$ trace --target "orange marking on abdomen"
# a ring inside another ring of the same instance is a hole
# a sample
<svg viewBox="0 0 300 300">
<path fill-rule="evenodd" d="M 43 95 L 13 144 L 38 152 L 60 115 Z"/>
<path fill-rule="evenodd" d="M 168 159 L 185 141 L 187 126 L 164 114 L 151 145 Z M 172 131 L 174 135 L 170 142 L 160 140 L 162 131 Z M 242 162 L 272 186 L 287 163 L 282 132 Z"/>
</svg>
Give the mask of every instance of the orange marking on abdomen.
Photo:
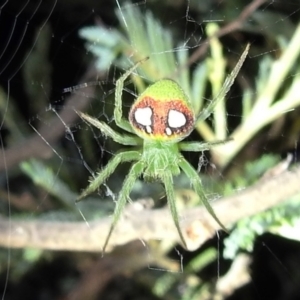
<svg viewBox="0 0 300 300">
<path fill-rule="evenodd" d="M 162 100 L 156 100 L 149 97 L 145 97 L 134 103 L 130 111 L 129 119 L 133 127 L 140 131 L 141 130 L 145 132 L 145 130 L 141 124 L 137 123 L 134 115 L 135 111 L 139 108 L 145 108 L 149 107 L 152 111 L 152 118 L 151 116 L 152 124 L 151 123 L 152 132 L 148 135 L 159 136 L 166 137 L 171 139 L 173 134 L 177 136 L 184 135 L 190 133 L 194 126 L 195 118 L 193 112 L 189 106 L 185 102 L 181 100 L 168 100 L 170 101 Z M 186 120 L 185 125 L 177 128 L 171 128 L 168 123 L 169 113 L 170 110 L 174 110 L 180 112 L 185 116 Z M 172 134 L 168 135 L 166 132 L 167 127 L 172 130 Z"/>
</svg>

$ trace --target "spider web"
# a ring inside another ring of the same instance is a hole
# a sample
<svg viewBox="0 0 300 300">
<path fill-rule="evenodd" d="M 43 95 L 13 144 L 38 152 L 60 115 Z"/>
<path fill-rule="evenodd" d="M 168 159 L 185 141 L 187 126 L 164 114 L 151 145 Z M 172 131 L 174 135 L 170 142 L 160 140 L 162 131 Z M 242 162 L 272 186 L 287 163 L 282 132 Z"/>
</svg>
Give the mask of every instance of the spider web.
<svg viewBox="0 0 300 300">
<path fill-rule="evenodd" d="M 15 234 L 24 230 L 29 235 L 35 235 L 39 222 L 53 222 L 53 228 L 49 227 L 49 235 L 53 237 L 56 224 L 85 221 L 86 226 L 92 230 L 93 222 L 112 213 L 117 194 L 129 166 L 123 166 L 91 199 L 75 204 L 76 195 L 87 185 L 89 176 L 93 176 L 120 148 L 102 136 L 98 130 L 88 126 L 73 112 L 89 110 L 89 114 L 100 119 L 113 126 L 113 104 L 115 83 L 122 71 L 112 65 L 109 73 L 95 71 L 92 54 L 85 49 L 83 40 L 79 38 L 78 31 L 84 26 L 97 24 L 113 28 L 118 26 L 114 8 L 122 12 L 123 3 L 119 1 L 92 1 L 92 3 L 60 1 L 25 1 L 7 0 L 0 3 L 0 44 L 1 140 L 2 158 L 0 166 L 2 171 L 1 202 L 1 225 L 8 230 L 1 238 L 4 247 L 1 251 L 1 278 L 2 300 L 22 297 L 15 290 L 27 283 L 26 277 L 34 264 L 41 262 L 48 267 L 46 260 L 59 261 L 67 258 L 62 254 L 57 258 L 53 253 L 31 250 L 31 244 L 21 244 L 22 251 L 15 249 Z M 249 3 L 240 3 L 228 8 L 226 16 L 221 14 L 226 3 L 222 1 L 208 1 L 199 7 L 196 1 L 178 1 L 180 9 L 172 7 L 169 16 L 161 16 L 150 0 L 133 4 L 144 12 L 149 9 L 164 21 L 164 25 L 174 29 L 174 33 L 196 61 L 197 50 L 204 44 L 205 26 L 213 21 L 221 26 L 239 17 Z M 176 282 L 186 283 L 184 277 L 188 271 L 187 264 L 192 261 L 191 255 L 179 247 L 171 246 L 167 241 L 161 241 L 169 255 L 160 257 L 141 237 L 137 246 L 126 246 L 124 252 L 108 258 L 129 261 L 123 268 L 129 272 L 144 267 L 153 273 L 166 274 L 160 284 Z M 299 4 L 295 1 L 266 1 L 260 12 L 273 12 L 268 22 L 261 22 L 252 35 L 253 27 L 248 28 L 253 45 L 268 43 L 267 35 L 280 28 L 289 30 L 299 17 Z M 288 292 L 292 293 L 294 285 L 292 264 L 299 265 L 299 260 L 295 254 L 299 246 L 296 242 L 288 245 L 291 259 L 287 260 L 280 247 L 269 237 L 258 241 L 257 251 L 265 252 L 264 257 L 271 262 L 273 270 L 285 277 L 289 287 Z M 284 156 L 287 151 L 292 152 L 294 161 L 298 160 L 297 129 L 291 135 L 287 135 L 287 129 L 278 122 L 266 131 L 261 140 L 255 140 L 247 146 L 250 153 L 269 153 L 272 149 L 274 136 L 278 137 L 278 130 L 282 131 L 279 135 L 281 144 L 294 145 L 289 148 L 280 146 L 278 152 Z M 187 157 L 201 173 L 207 173 L 206 194 L 211 201 L 222 196 L 223 192 L 216 192 L 216 184 L 210 178 L 222 179 L 223 175 L 211 161 L 209 154 L 190 153 Z M 160 199 L 164 191 L 159 184 L 145 185 L 138 180 L 131 198 L 144 200 L 129 204 L 137 214 L 151 205 L 150 198 Z M 226 262 L 222 257 L 223 237 L 216 236 L 213 241 L 206 244 L 204 248 L 214 247 L 215 252 L 206 252 L 208 256 L 217 253 L 217 258 L 205 268 L 219 278 L 224 272 Z M 23 299 L 39 298 L 45 292 L 52 299 L 67 292 L 82 293 L 73 284 L 67 288 L 50 289 L 53 278 L 45 277 L 47 283 L 36 291 L 30 289 L 22 295 Z M 238 59 L 236 43 L 244 44 L 238 32 L 227 39 L 224 52 L 234 54 L 234 62 Z M 231 133 L 241 118 L 241 107 L 229 106 L 227 116 L 231 121 L 227 131 Z M 124 89 L 124 116 L 137 92 L 128 81 Z M 271 46 L 259 48 L 251 58 L 254 62 L 277 51 L 278 47 L 275 43 Z M 91 269 L 96 261 L 101 271 L 101 259 L 87 255 L 86 269 L 98 283 L 103 279 Z M 78 254 L 72 254 L 73 272 L 84 269 L 82 257 Z M 64 276 L 82 287 L 92 279 L 87 276 Z M 228 102 L 241 98 L 241 91 L 235 89 L 230 92 Z M 136 252 L 137 261 L 143 261 L 140 265 L 129 260 L 130 247 Z M 51 268 L 54 277 L 60 278 L 60 266 Z M 111 268 L 110 278 L 123 273 Z M 32 222 L 33 231 L 27 231 L 25 221 Z M 294 72 L 285 81 L 290 82 L 298 73 Z M 291 38 L 292 32 L 282 31 L 282 35 Z M 175 46 L 167 51 L 176 53 L 179 49 Z M 242 165 L 237 159 L 232 162 L 242 169 Z M 157 283 L 154 288 L 161 292 L 163 288 Z M 15 220 L 22 220 L 16 229 Z M 253 17 L 249 17 L 249 22 L 258 21 Z M 243 70 L 243 76 L 247 77 L 247 70 Z M 54 239 L 52 250 L 57 245 Z M 263 264 L 263 255 L 258 261 Z M 191 139 L 200 136 L 192 134 Z M 75 234 L 70 232 L 69 240 Z M 263 295 L 257 284 L 257 290 Z"/>
</svg>

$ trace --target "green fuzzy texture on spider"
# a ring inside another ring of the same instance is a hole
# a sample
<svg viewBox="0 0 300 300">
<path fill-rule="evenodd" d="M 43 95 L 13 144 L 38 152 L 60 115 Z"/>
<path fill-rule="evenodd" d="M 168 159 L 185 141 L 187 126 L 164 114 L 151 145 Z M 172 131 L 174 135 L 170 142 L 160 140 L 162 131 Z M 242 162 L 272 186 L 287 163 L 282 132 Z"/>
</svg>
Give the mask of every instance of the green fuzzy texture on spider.
<svg viewBox="0 0 300 300">
<path fill-rule="evenodd" d="M 213 145 L 221 144 L 227 141 L 219 141 L 211 143 L 199 142 L 182 142 L 194 129 L 197 120 L 207 118 L 212 112 L 217 102 L 227 93 L 234 81 L 247 55 L 249 49 L 248 45 L 231 74 L 227 77 L 218 97 L 209 103 L 202 111 L 202 115 L 196 116 L 188 98 L 180 86 L 174 80 L 163 79 L 156 82 L 147 88 L 134 102 L 129 113 L 129 121 L 122 116 L 122 94 L 124 82 L 144 60 L 137 63 L 120 77 L 116 83 L 114 118 L 117 126 L 129 133 L 121 134 L 115 131 L 108 125 L 83 113 L 78 113 L 82 119 L 96 127 L 105 135 L 111 138 L 119 144 L 131 146 L 140 146 L 138 150 L 127 151 L 116 154 L 108 163 L 95 177 L 79 197 L 77 201 L 93 192 L 108 179 L 120 163 L 133 162 L 129 172 L 124 181 L 122 188 L 119 193 L 114 212 L 112 223 L 103 247 L 104 252 L 114 229 L 127 202 L 130 198 L 130 193 L 137 178 L 141 176 L 146 180 L 150 181 L 157 180 L 163 183 L 171 213 L 176 227 L 183 245 L 187 247 L 180 225 L 175 199 L 173 176 L 179 175 L 182 170 L 190 180 L 193 188 L 200 197 L 204 206 L 219 225 L 226 231 L 225 227 L 215 214 L 204 192 L 199 175 L 190 163 L 182 156 L 181 151 L 188 151 L 201 152 L 210 149 Z"/>
</svg>

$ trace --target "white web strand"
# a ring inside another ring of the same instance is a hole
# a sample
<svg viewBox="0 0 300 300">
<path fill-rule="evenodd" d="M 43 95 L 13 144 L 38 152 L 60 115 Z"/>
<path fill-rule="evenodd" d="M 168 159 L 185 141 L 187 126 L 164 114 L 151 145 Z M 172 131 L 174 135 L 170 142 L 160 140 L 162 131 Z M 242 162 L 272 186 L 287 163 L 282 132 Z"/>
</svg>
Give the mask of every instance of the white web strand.
<svg viewBox="0 0 300 300">
<path fill-rule="evenodd" d="M 48 21 L 56 5 L 56 0 L 55 0 L 51 9 L 46 19 L 40 28 L 39 33 L 37 34 L 32 47 L 19 66 L 14 70 L 10 76 L 7 81 L 7 96 L 4 107 L 2 119 L 0 123 L 0 129 L 2 129 L 8 109 L 10 96 L 10 83 L 11 81 L 21 69 L 25 63 L 38 40 L 41 31 Z M 36 7 L 31 16 L 27 21 L 22 34 L 21 38 L 16 46 L 14 51 L 8 60 L 0 70 L 0 76 L 5 71 L 12 62 L 18 51 L 24 39 L 30 22 L 37 12 L 43 0 L 41 0 Z M 13 25 L 10 30 L 10 34 L 7 42 L 2 51 L 0 55 L 0 61 L 6 52 L 12 40 L 18 20 L 24 10 L 30 1 L 27 1 L 15 17 Z M 4 166 L 5 172 L 7 193 L 8 205 L 8 210 L 9 228 L 11 228 L 11 218 L 10 189 L 8 171 L 6 163 L 5 151 L 2 151 L 3 155 Z M 3 286 L 2 300 L 4 300 L 6 295 L 9 280 L 11 261 L 11 250 L 12 249 L 8 248 L 7 264 L 5 285 Z M 0 7 L 0 17 L 4 8 L 7 4 L 8 0 Z M 3 141 L 2 134 L 0 134 L 1 144 L 1 149 L 4 150 L 4 146 Z M 7 239 L 11 239 L 11 234 L 9 234 Z"/>
<path fill-rule="evenodd" d="M 9 75 L 6 81 L 7 86 L 6 91 L 7 96 L 4 100 L 4 105 L 2 119 L 0 123 L 0 129 L 5 128 L 5 122 L 10 106 L 12 81 L 24 66 L 36 45 L 42 31 L 45 26 L 49 21 L 58 2 L 57 0 L 51 2 L 44 20 L 39 26 L 30 48 L 20 63 L 11 70 L 9 69 L 13 64 L 28 36 L 30 27 L 33 22 L 34 17 L 38 14 L 45 0 L 39 0 L 20 32 L 19 37 L 12 50 L 9 49 L 19 25 L 24 17 L 24 11 L 35 2 L 27 1 L 22 2 L 22 7 L 15 14 L 14 19 L 10 27 L 6 29 L 8 34 L 7 39 L 0 54 L 0 61 L 10 51 L 9 55 L 0 68 L 0 76 L 9 70 Z M 43 114 L 39 112 L 37 117 L 28 121 L 28 127 L 39 136 L 59 160 L 59 164 L 56 166 L 55 175 L 57 179 L 64 165 L 68 162 L 79 162 L 94 178 L 96 167 L 88 165 L 87 160 L 82 151 L 83 146 L 77 141 L 69 124 L 66 124 L 54 107 L 51 104 L 45 108 L 45 112 L 49 112 L 57 116 L 57 122 L 61 122 L 65 128 L 66 137 L 77 149 L 79 158 L 68 157 L 63 156 L 56 146 L 51 144 L 49 140 L 39 132 L 38 126 L 34 125 L 34 121 L 39 120 L 47 122 L 47 118 Z M 226 19 L 218 16 L 218 10 L 213 8 L 211 12 L 210 18 L 200 20 L 193 17 L 192 13 L 194 8 L 190 4 L 189 0 L 184 3 L 181 16 L 177 19 L 172 21 L 168 24 L 172 29 L 172 25 L 176 26 L 176 22 L 185 20 L 185 27 L 183 30 L 183 44 L 185 48 L 190 50 L 197 49 L 203 42 L 204 23 L 213 21 L 218 23 L 223 26 Z M 2 157 L 5 166 L 4 171 L 4 175 L 6 182 L 8 205 L 7 215 L 9 220 L 9 227 L 12 221 L 11 216 L 11 189 L 9 179 L 10 174 L 6 162 L 5 141 L 3 133 L 0 134 L 0 146 L 2 150 Z M 181 267 L 179 271 L 174 271 L 158 267 L 157 268 L 149 264 L 148 269 L 164 272 L 175 273 L 183 273 L 183 260 L 185 257 L 184 253 L 175 248 L 178 258 L 174 262 Z M 72 29 L 68 28 L 61 37 L 61 44 L 57 52 L 58 53 L 67 47 L 70 55 L 73 55 L 77 46 L 64 43 L 67 36 L 78 29 L 74 24 Z M 7 247 L 6 277 L 3 289 L 2 300 L 5 300 L 5 298 L 11 274 L 11 248 Z M 76 85 L 76 88 L 65 88 L 62 93 L 70 92 L 73 93 L 79 89 L 83 89 L 91 85 L 99 85 L 98 80 Z M 295 6 L 293 12 L 283 18 L 274 19 L 273 25 L 280 24 L 284 25 L 288 22 L 290 17 L 296 14 L 300 8 Z M 269 247 L 264 244 L 270 253 L 276 260 L 284 271 L 284 275 L 290 275 L 288 268 Z M 217 263 L 217 277 L 220 278 L 221 249 L 220 245 L 221 239 L 217 233 L 218 242 L 217 247 L 218 252 Z M 100 133 L 93 128 L 89 127 L 96 142 L 102 152 L 107 150 L 105 146 L 100 145 L 99 138 Z M 199 173 L 203 165 L 204 169 L 209 163 L 203 154 L 199 154 L 199 160 L 198 169 Z M 278 51 L 275 48 L 265 53 L 261 52 L 258 47 L 257 54 L 251 58 L 257 58 L 270 55 Z M 182 47 L 175 45 L 174 48 L 164 51 L 158 51 L 150 55 L 159 55 L 168 52 L 173 52 L 182 51 Z M 120 2 L 116 0 L 116 5 L 121 13 L 125 27 L 129 27 L 124 16 L 126 7 L 121 7 Z M 265 32 L 273 29 L 267 25 L 259 27 L 258 32 L 262 33 L 263 38 L 268 42 Z M 116 201 L 115 193 L 105 184 L 106 194 Z M 11 0 L 7 0 L 0 6 L 0 17 L 3 16 L 4 9 Z M 90 227 L 89 221 L 77 205 L 78 210 L 87 226 Z M 94 21 L 101 23 L 101 14 L 99 10 L 99 16 L 92 9 L 94 17 Z M 267 1 L 265 7 L 262 7 L 262 12 L 266 10 L 276 2 L 274 1 Z M 295 140 L 294 153 L 295 161 L 297 157 L 298 142 Z M 135 5 L 147 8 L 147 1 L 141 1 Z M 237 118 L 241 118 L 238 114 L 233 112 L 227 115 Z M 114 118 L 110 115 L 104 115 L 110 123 Z M 76 130 L 85 130 L 80 127 L 80 119 L 77 124 Z M 235 7 L 235 11 L 242 11 L 243 7 Z M 47 94 L 48 99 L 54 100 L 52 96 Z M 46 196 L 39 200 L 41 205 Z M 51 57 L 53 63 L 57 57 Z M 114 93 L 114 89 L 105 94 Z M 254 149 L 255 144 L 248 145 Z M 148 255 L 152 255 L 147 247 Z M 232 101 L 235 95 L 230 95 Z M 7 239 L 11 239 L 11 235 L 8 235 Z M 153 258 L 149 257 L 149 261 L 153 261 Z M 53 90 L 57 89 L 62 90 L 53 86 Z M 43 89 L 43 84 L 41 81 L 40 85 Z M 84 18 L 91 16 L 86 14 Z M 232 49 L 224 49 L 228 52 Z M 70 67 L 66 63 L 65 68 Z M 259 147 L 265 147 L 266 143 Z M 222 176 L 220 172 L 217 176 Z M 146 248 L 146 243 L 142 241 Z M 189 27 L 193 27 L 192 31 Z M 99 115 L 96 111 L 95 115 Z M 211 194 L 209 198 L 213 198 Z M 52 36 L 53 39 L 57 37 Z"/>
</svg>

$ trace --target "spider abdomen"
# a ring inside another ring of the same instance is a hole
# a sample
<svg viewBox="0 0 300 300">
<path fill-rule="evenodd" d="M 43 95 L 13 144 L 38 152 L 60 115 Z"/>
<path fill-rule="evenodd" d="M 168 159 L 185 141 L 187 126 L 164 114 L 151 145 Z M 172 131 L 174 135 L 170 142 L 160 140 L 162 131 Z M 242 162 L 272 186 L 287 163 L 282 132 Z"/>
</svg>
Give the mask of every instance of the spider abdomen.
<svg viewBox="0 0 300 300">
<path fill-rule="evenodd" d="M 129 120 L 133 128 L 138 135 L 144 139 L 175 142 L 183 139 L 193 130 L 195 121 L 195 116 L 188 99 L 184 92 L 175 81 L 164 79 L 155 83 L 146 89 L 137 99 L 132 106 L 129 115 Z M 161 92 L 163 88 L 164 93 Z"/>
</svg>

